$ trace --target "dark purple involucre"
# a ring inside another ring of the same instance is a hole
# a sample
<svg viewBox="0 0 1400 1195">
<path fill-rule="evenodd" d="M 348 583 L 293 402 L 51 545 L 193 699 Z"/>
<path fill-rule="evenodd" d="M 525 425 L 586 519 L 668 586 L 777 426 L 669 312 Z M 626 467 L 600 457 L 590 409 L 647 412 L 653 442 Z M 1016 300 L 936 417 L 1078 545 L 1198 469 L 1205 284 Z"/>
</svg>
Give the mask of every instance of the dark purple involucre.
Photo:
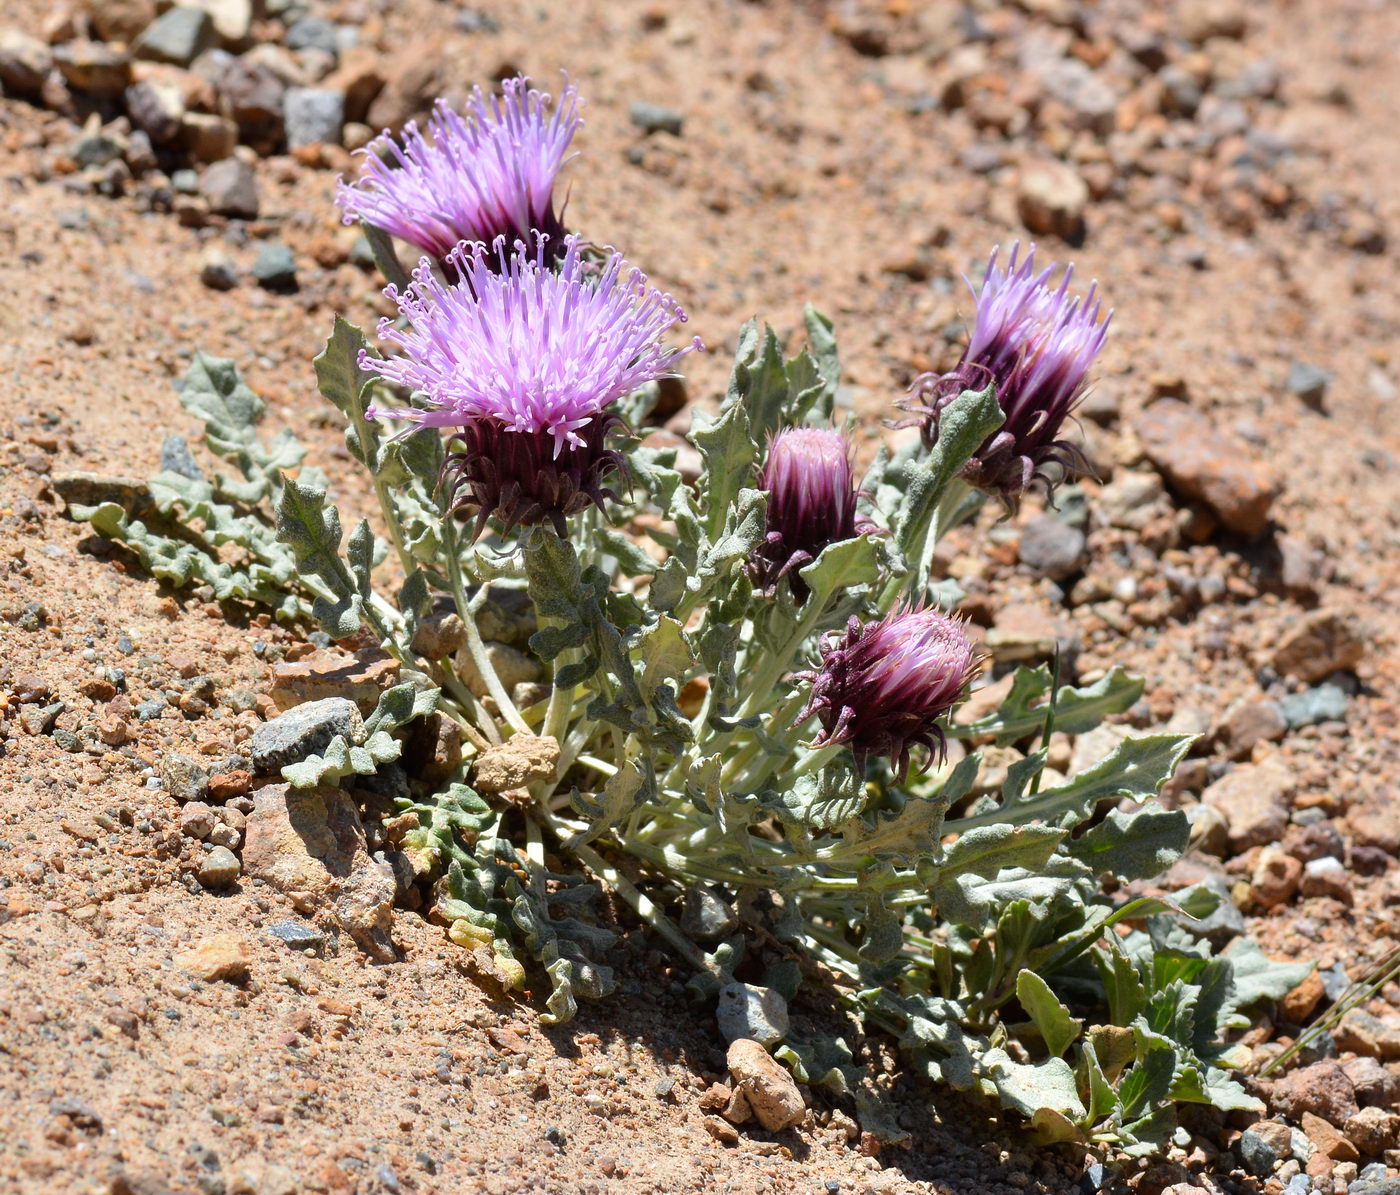
<svg viewBox="0 0 1400 1195">
<path fill-rule="evenodd" d="M 401 132 L 402 145 L 386 132 L 367 146 L 359 178 L 352 183 L 340 180 L 336 200 L 346 224 L 361 219 L 441 260 L 462 240 L 490 245 L 501 235 L 510 243 L 544 233 L 556 247 L 565 233 L 552 203 L 556 175 L 567 160 L 570 141 L 580 125 L 577 90 L 567 85 L 553 109 L 548 95 L 530 87 L 524 76 L 503 81 L 503 95 L 488 97 L 477 86 L 467 103 L 465 119 L 444 100 L 437 101 L 428 124 L 429 140 L 412 121 Z"/>
<path fill-rule="evenodd" d="M 863 623 L 852 616 L 844 633 L 831 633 L 821 647 L 821 667 L 796 677 L 812 683 L 809 701 L 798 717 L 799 722 L 816 713 L 823 727 L 813 745 L 848 744 L 860 768 L 871 755 L 889 758 L 902 779 L 908 774 L 911 746 L 918 744 L 928 749 L 932 761 L 940 761 L 946 755 L 946 737 L 940 722 L 962 698 L 978 664 L 977 655 L 958 620 L 930 608 L 903 608 L 875 622 Z"/>
<path fill-rule="evenodd" d="M 609 406 L 647 382 L 672 375 L 678 359 L 701 343 L 673 349 L 660 343 L 666 331 L 687 316 L 673 298 L 652 287 L 614 251 L 599 266 L 585 263 L 577 237 L 566 238 L 563 254 L 553 263 L 541 236 L 530 249 L 519 241 L 509 254 L 503 237 L 491 245 L 461 243 L 447 258 L 455 281 L 447 284 L 434 274 L 430 259 L 423 258 L 404 293 L 385 288 L 410 325 L 403 330 L 382 319 L 378 334 L 403 352 L 385 359 L 362 353 L 360 366 L 419 395 L 420 407 L 368 409 L 367 417 L 408 420 L 407 434 L 426 427 L 453 430 L 443 473 L 455 506 L 478 509 L 477 535 L 493 513 L 508 527 L 549 521 L 562 536 L 565 517 L 609 496 L 602 482 L 624 463 L 619 453 L 606 447 L 607 434 L 623 422 Z"/>
<path fill-rule="evenodd" d="M 771 594 L 782 577 L 787 576 L 795 596 L 802 601 L 809 591 L 797 571 L 815 559 L 824 547 L 876 529 L 873 523 L 856 516 L 857 497 L 847 436 L 833 428 L 799 428 L 782 430 L 773 438 L 758 484 L 768 494 L 766 538 L 750 564 L 750 573 L 759 589 Z"/>
<path fill-rule="evenodd" d="M 1014 246 L 1005 270 L 996 265 L 999 248 L 992 253 L 980 295 L 973 287 L 977 307 L 974 331 L 959 364 L 949 374 L 926 374 L 916 379 L 907 408 L 922 418 L 923 438 L 929 447 L 938 439 L 940 413 L 964 390 L 994 385 L 1006 421 L 972 456 L 962 474 L 970 484 L 998 496 L 1013 510 L 1021 494 L 1034 483 L 1049 491 L 1056 479 L 1048 466 L 1057 465 L 1067 472 L 1089 472 L 1088 463 L 1078 445 L 1060 437 L 1063 424 L 1083 396 L 1089 371 L 1105 340 L 1112 312 L 1102 318 L 1095 282 L 1082 299 L 1068 292 L 1074 267 L 1067 267 L 1057 288 L 1049 284 L 1057 265 L 1035 272 L 1034 245 L 1018 265 L 1019 244 Z"/>
</svg>

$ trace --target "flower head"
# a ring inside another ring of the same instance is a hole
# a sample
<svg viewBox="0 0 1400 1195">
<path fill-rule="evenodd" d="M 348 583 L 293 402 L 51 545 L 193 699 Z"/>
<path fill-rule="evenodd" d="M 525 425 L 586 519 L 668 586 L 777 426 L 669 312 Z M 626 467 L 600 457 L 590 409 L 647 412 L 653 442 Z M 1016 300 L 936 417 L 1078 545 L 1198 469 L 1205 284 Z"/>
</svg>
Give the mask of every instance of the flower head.
<svg viewBox="0 0 1400 1195">
<path fill-rule="evenodd" d="M 438 258 L 445 258 L 461 240 L 491 244 L 504 235 L 508 244 L 543 233 L 558 245 L 564 231 L 553 205 L 553 187 L 575 131 L 580 127 L 577 90 L 568 85 L 551 111 L 549 97 L 518 76 L 503 82 L 503 96 L 486 97 L 479 87 L 474 89 L 463 117 L 444 100 L 437 101 L 428 123 L 429 140 L 412 121 L 402 129 L 402 146 L 387 131 L 367 147 L 359 179 L 351 183 L 340 180 L 336 201 L 347 224 L 362 219 Z"/>
<path fill-rule="evenodd" d="M 804 599 L 808 589 L 796 571 L 816 558 L 824 547 L 875 529 L 873 524 L 856 516 L 857 499 L 848 438 L 836 428 L 794 428 L 780 431 L 773 439 L 758 484 L 768 493 L 767 534 L 751 563 L 750 572 L 759 587 L 770 593 L 782 577 L 787 576 L 797 598 Z"/>
<path fill-rule="evenodd" d="M 936 760 L 946 753 L 946 736 L 939 722 L 963 696 L 979 660 L 959 621 L 934 609 L 911 607 L 893 611 L 879 621 L 864 623 L 852 616 L 844 633 L 832 633 L 821 646 L 821 667 L 797 677 L 811 682 L 811 693 L 798 721 L 816 713 L 823 727 L 814 745 L 849 744 L 859 767 L 870 755 L 885 756 L 895 764 L 901 777 L 907 774 L 911 745 L 922 744 Z"/>
<path fill-rule="evenodd" d="M 607 496 L 600 483 L 623 463 L 620 454 L 605 447 L 606 434 L 622 422 L 609 405 L 647 382 L 674 374 L 676 360 L 701 342 L 675 349 L 660 344 L 661 335 L 687 316 L 672 297 L 648 286 L 645 277 L 612 251 L 599 267 L 584 262 L 579 239 L 570 236 L 557 263 L 549 264 L 544 238 L 536 238 L 532 249 L 519 241 L 509 253 L 502 237 L 491 246 L 460 244 L 448 255 L 457 279 L 449 285 L 434 275 L 431 261 L 424 257 L 404 293 L 386 289 L 410 324 L 401 330 L 389 320 L 380 321 L 379 336 L 402 351 L 389 359 L 362 354 L 362 367 L 421 395 L 421 407 L 368 410 L 368 417 L 406 420 L 420 428 L 455 428 L 454 444 L 444 471 L 455 503 L 478 508 L 478 533 L 493 512 L 508 526 L 549 521 L 562 533 L 564 518 Z"/>
<path fill-rule="evenodd" d="M 974 330 L 958 366 L 947 375 L 925 374 L 915 381 L 910 409 L 922 417 L 925 443 L 931 446 L 937 439 L 940 413 L 962 390 L 995 384 L 1005 423 L 982 444 L 964 469 L 964 477 L 977 487 L 999 495 L 1012 508 L 1022 492 L 1037 481 L 1048 490 L 1053 480 L 1047 468 L 1051 463 L 1082 473 L 1089 468 L 1080 448 L 1059 436 L 1063 425 L 1083 395 L 1089 370 L 1106 339 L 1111 313 L 1103 317 L 1095 283 L 1082 298 L 1068 293 L 1074 267 L 1067 267 L 1057 288 L 1049 284 L 1056 265 L 1036 273 L 1033 246 L 1020 264 L 1016 244 L 1004 269 L 997 265 L 998 249 L 993 251 L 980 294 L 974 290 L 977 308 Z"/>
</svg>

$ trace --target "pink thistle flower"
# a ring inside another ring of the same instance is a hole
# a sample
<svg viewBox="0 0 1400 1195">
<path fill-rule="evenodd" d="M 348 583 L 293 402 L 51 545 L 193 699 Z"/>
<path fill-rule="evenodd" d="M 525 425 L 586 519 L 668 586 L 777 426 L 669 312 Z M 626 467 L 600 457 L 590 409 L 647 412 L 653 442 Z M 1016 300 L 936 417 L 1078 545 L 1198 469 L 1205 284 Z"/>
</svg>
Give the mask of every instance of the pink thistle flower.
<svg viewBox="0 0 1400 1195">
<path fill-rule="evenodd" d="M 554 179 L 567 159 L 570 142 L 580 125 L 577 88 L 566 86 L 557 106 L 550 109 L 550 97 L 519 76 L 503 82 L 503 95 L 488 98 L 478 86 L 473 90 L 463 117 L 444 100 L 437 101 L 428 123 L 429 140 L 412 121 L 401 132 L 402 146 L 387 131 L 366 147 L 359 179 L 339 182 L 336 200 L 347 225 L 361 219 L 441 260 L 462 240 L 491 244 L 504 235 L 508 244 L 543 233 L 557 246 L 565 230 L 553 207 Z"/>
<path fill-rule="evenodd" d="M 959 364 L 949 374 L 924 374 L 915 381 L 908 408 L 921 417 L 925 444 L 931 446 L 937 439 L 940 414 L 962 390 L 994 383 L 1005 420 L 1002 427 L 980 446 L 962 473 L 972 485 L 1000 496 L 1008 507 L 1015 508 L 1021 493 L 1037 482 L 1049 492 L 1054 479 L 1047 466 L 1055 464 L 1070 472 L 1089 472 L 1088 463 L 1078 446 L 1060 436 L 1064 424 L 1084 394 L 1089 370 L 1105 341 L 1112 313 L 1103 316 L 1095 282 L 1082 299 L 1068 293 L 1074 267 L 1067 267 L 1057 288 L 1049 284 L 1057 266 L 1035 272 L 1034 245 L 1018 265 L 1019 245 L 1014 245 L 1005 270 L 996 265 L 999 249 L 993 250 L 980 294 L 974 288 L 977 310 L 974 329 Z"/>
<path fill-rule="evenodd" d="M 796 676 L 811 683 L 811 694 L 798 722 L 816 713 L 823 727 L 813 745 L 848 744 L 860 768 L 871 755 L 890 758 L 902 780 L 909 770 L 911 745 L 919 744 L 927 748 L 934 762 L 946 755 L 946 735 L 940 722 L 963 697 L 980 661 L 959 620 L 931 608 L 906 607 L 867 624 L 852 616 L 844 633 L 832 632 L 821 645 L 821 667 Z"/>
<path fill-rule="evenodd" d="M 507 253 L 504 237 L 490 245 L 461 243 L 447 256 L 456 278 L 450 285 L 434 275 L 430 259 L 423 258 L 403 294 L 386 287 L 410 326 L 401 330 L 388 318 L 379 322 L 379 336 L 402 351 L 385 359 L 362 353 L 360 366 L 421 396 L 419 407 L 368 409 L 367 417 L 405 420 L 415 425 L 401 435 L 425 428 L 454 429 L 453 445 L 444 469 L 444 482 L 451 486 L 453 508 L 470 505 L 478 509 L 477 534 L 494 512 L 508 527 L 549 521 L 563 535 L 565 517 L 611 496 L 601 483 L 624 464 L 620 454 L 606 447 L 607 434 L 623 422 L 609 406 L 647 382 L 672 375 L 678 358 L 702 345 L 698 338 L 682 349 L 661 345 L 662 335 L 687 317 L 675 299 L 651 286 L 613 250 L 599 266 L 585 263 L 578 238 L 568 237 L 561 258 L 551 266 L 543 237 Z"/>
<path fill-rule="evenodd" d="M 771 593 L 786 575 L 796 597 L 803 601 L 809 590 L 796 571 L 813 561 L 826 546 L 876 530 L 874 523 L 856 517 L 857 498 L 848 437 L 836 428 L 798 428 L 781 430 L 773 439 L 758 484 L 768 493 L 767 534 L 750 565 L 750 573 L 761 590 Z"/>
</svg>

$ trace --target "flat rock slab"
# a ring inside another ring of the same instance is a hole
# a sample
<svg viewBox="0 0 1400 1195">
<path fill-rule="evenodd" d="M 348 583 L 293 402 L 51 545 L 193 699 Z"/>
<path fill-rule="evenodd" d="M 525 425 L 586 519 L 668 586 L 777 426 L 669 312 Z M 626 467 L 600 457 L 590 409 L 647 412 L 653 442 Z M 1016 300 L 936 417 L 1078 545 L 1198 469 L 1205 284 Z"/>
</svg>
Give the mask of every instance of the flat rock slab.
<svg viewBox="0 0 1400 1195">
<path fill-rule="evenodd" d="M 1252 538 L 1262 533 L 1268 523 L 1271 507 L 1281 487 L 1269 467 L 1256 459 L 1244 443 L 1220 431 L 1208 417 L 1180 400 L 1167 398 L 1150 405 L 1139 418 L 1136 429 L 1146 455 L 1168 482 L 1185 497 L 1204 504 L 1229 531 Z"/>
</svg>

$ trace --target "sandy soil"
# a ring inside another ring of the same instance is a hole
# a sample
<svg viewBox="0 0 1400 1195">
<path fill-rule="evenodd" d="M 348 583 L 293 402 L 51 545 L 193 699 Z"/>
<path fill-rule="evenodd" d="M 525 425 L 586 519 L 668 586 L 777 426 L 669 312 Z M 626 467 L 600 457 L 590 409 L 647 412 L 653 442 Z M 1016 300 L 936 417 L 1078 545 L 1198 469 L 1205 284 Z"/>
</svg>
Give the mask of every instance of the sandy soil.
<svg viewBox="0 0 1400 1195">
<path fill-rule="evenodd" d="M 589 100 L 567 217 L 596 240 L 615 243 L 684 302 L 710 351 L 689 370 L 694 402 L 719 395 L 738 324 L 755 312 L 790 334 L 810 299 L 838 322 L 851 406 L 872 443 L 913 374 L 951 360 L 969 303 L 958 277 L 994 243 L 1028 235 L 1017 209 L 1018 173 L 1055 154 L 1075 161 L 1091 190 L 1082 245 L 1043 244 L 1100 282 L 1117 313 L 1086 435 L 1105 483 L 1158 474 L 1144 458 L 1139 415 L 1156 396 L 1182 395 L 1279 480 L 1270 534 L 1256 543 L 1210 527 L 1174 483 L 1147 529 L 1092 524 L 1085 569 L 1105 590 L 1077 598 L 1018 560 L 1019 524 L 999 528 L 989 557 L 949 556 L 986 625 L 1046 624 L 1079 640 L 1081 673 L 1124 661 L 1150 678 L 1136 724 L 1195 725 L 1209 734 L 1176 795 L 1189 804 L 1216 778 L 1274 759 L 1294 777 L 1293 810 L 1317 806 L 1354 849 L 1356 811 L 1382 817 L 1400 771 L 1393 589 L 1400 577 L 1395 261 L 1400 96 L 1391 78 L 1400 22 L 1394 6 L 1309 0 L 1244 7 L 1245 34 L 1191 45 L 1176 38 L 1191 12 L 1041 0 L 966 16 L 955 4 L 805 2 L 486 4 L 499 32 L 462 32 L 449 6 L 414 0 L 377 12 L 349 3 L 327 10 L 384 52 L 389 76 L 433 48 L 453 89 L 518 68 L 548 81 L 565 68 Z M 551 1192 L 1070 1191 L 1084 1159 L 1040 1152 L 969 1104 L 899 1076 L 887 1043 L 869 1042 L 866 1057 L 888 1070 L 913 1148 L 865 1155 L 846 1115 L 817 1093 L 809 1126 L 777 1135 L 726 1126 L 698 1098 L 724 1072 L 723 1043 L 710 1017 L 689 1008 L 663 949 L 622 915 L 621 994 L 560 1030 L 539 1023 L 540 1000 L 503 1000 L 437 928 L 403 910 L 394 926 L 402 960 L 375 965 L 334 935 L 318 957 L 291 951 L 266 929 L 297 914 L 280 894 L 248 883 L 218 895 L 199 888 L 173 797 L 149 783 L 170 751 L 224 760 L 260 719 L 223 695 L 266 692 L 268 665 L 299 637 L 161 586 L 66 517 L 51 481 L 75 470 L 143 477 L 155 471 L 164 436 L 195 433 L 171 386 L 196 348 L 231 357 L 336 479 L 342 510 L 368 510 L 315 388 L 310 361 L 336 311 L 365 324 L 383 304 L 330 209 L 338 154 L 318 168 L 285 156 L 260 159 L 261 217 L 189 228 L 139 198 L 96 195 L 63 159 L 76 127 L 40 105 L 0 99 L 0 312 L 0 718 L 0 1190 L 22 1192 L 547 1191 Z M 1311 609 L 1342 610 L 1366 639 L 1345 720 L 1290 731 L 1232 763 L 1218 733 L 1234 709 L 1308 687 L 1273 667 L 1274 649 Z M 1294 895 L 1267 910 L 1251 884 L 1259 846 L 1230 859 L 1254 931 L 1270 950 L 1351 965 L 1393 937 L 1394 875 L 1350 874 L 1351 901 Z M 127 741 L 74 752 L 20 724 L 20 706 L 63 700 L 65 731 L 111 717 L 105 669 L 122 668 L 131 704 L 208 675 L 221 699 L 128 724 Z M 290 245 L 299 265 L 296 295 L 201 284 L 201 251 L 217 242 L 246 270 L 265 240 Z M 1216 79 L 1195 118 L 1157 115 L 1159 81 L 1123 48 L 1156 28 L 1184 68 Z M 1087 118 L 1048 94 L 1033 64 L 1067 50 L 1117 90 L 1117 110 Z M 244 937 L 252 965 L 243 983 L 193 981 L 174 959 L 219 931 Z M 1248 132 L 1218 110 L 1246 66 L 1273 63 L 1277 92 L 1238 100 Z M 1228 1186 L 1229 1129 L 1202 1135 L 1182 1159 Z M 628 118 L 634 99 L 682 112 L 683 135 L 642 134 Z M 1285 384 L 1295 360 L 1333 373 L 1321 411 Z M 1281 584 L 1279 537 L 1316 555 L 1306 586 Z M 40 30 L 46 8 L 5 0 L 0 24 Z M 1166 568 L 1213 581 L 1174 603 Z M 1160 1168 L 1139 1190 L 1189 1178 Z"/>
</svg>

